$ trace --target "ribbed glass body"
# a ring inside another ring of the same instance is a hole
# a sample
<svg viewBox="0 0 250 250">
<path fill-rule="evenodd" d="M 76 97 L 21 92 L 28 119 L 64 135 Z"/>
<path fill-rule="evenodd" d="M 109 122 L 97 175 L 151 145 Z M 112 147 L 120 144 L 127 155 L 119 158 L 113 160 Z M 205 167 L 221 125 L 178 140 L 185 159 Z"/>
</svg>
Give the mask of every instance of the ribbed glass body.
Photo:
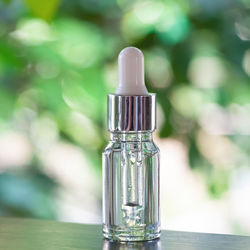
<svg viewBox="0 0 250 250">
<path fill-rule="evenodd" d="M 111 138 L 110 142 L 103 153 L 103 233 L 106 238 L 123 241 L 128 241 L 151 240 L 160 236 L 160 217 L 159 194 L 159 150 L 153 141 L 151 132 L 140 132 L 134 133 L 131 132 L 127 133 L 111 133 Z"/>
</svg>

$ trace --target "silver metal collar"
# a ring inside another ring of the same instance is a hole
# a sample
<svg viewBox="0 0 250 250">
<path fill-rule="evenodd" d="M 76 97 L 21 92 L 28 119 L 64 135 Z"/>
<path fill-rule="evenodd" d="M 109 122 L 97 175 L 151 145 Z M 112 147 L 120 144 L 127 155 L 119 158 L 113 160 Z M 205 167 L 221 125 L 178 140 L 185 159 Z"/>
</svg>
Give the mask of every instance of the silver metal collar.
<svg viewBox="0 0 250 250">
<path fill-rule="evenodd" d="M 151 93 L 147 95 L 137 96 L 127 96 L 112 94 L 108 94 L 108 128 L 110 132 L 122 132 L 145 131 L 154 131 L 156 127 L 156 95 Z"/>
</svg>

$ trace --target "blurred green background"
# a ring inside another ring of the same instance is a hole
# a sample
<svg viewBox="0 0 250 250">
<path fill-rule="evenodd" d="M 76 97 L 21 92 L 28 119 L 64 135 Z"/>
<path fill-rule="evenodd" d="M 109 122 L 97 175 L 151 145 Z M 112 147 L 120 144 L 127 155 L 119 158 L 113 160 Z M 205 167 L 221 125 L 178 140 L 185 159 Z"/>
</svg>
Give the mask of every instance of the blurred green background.
<svg viewBox="0 0 250 250">
<path fill-rule="evenodd" d="M 227 233 L 250 234 L 250 80 L 250 2 L 246 0 L 219 0 L 215 1 L 197 0 L 140 1 L 124 0 L 78 0 L 74 1 L 58 0 L 6 0 L 0 2 L 0 215 L 52 219 L 85 223 L 101 223 L 101 153 L 108 140 L 106 128 L 106 94 L 115 90 L 117 83 L 117 57 L 120 50 L 127 46 L 135 46 L 141 49 L 145 56 L 146 84 L 150 92 L 157 92 L 158 126 L 155 139 L 161 150 L 161 185 L 162 227 L 179 230 Z"/>
</svg>

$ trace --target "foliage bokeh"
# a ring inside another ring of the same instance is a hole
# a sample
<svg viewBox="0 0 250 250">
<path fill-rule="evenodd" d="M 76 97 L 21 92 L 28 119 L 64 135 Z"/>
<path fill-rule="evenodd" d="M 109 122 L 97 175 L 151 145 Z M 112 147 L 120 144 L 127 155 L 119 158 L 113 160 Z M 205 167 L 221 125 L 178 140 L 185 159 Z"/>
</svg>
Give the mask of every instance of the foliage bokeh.
<svg viewBox="0 0 250 250">
<path fill-rule="evenodd" d="M 58 213 L 54 201 L 61 198 L 57 190 L 68 181 L 51 170 L 53 166 L 59 165 L 57 171 L 64 172 L 63 154 L 84 155 L 85 163 L 93 171 L 83 180 L 87 185 L 78 184 L 80 189 L 94 184 L 87 180 L 92 175 L 98 176 L 92 181 L 101 179 L 101 153 L 108 139 L 106 128 L 106 94 L 115 90 L 117 79 L 117 56 L 120 50 L 127 46 L 136 46 L 145 53 L 146 84 L 150 92 L 157 92 L 158 104 L 158 136 L 160 141 L 166 138 L 172 138 L 182 143 L 187 148 L 189 165 L 192 173 L 200 178 L 211 200 L 220 200 L 229 194 L 235 185 L 244 185 L 250 179 L 239 177 L 241 182 L 234 181 L 234 176 L 249 176 L 250 122 L 250 87 L 249 83 L 250 69 L 250 34 L 249 3 L 245 1 L 205 1 L 201 0 L 151 1 L 112 0 L 106 1 L 57 1 L 11 0 L 0 3 L 0 170 L 0 215 L 57 219 Z M 235 219 L 232 223 L 233 233 L 250 233 L 250 227 Z M 101 201 L 100 183 L 96 183 L 97 188 L 89 189 L 97 199 L 97 211 L 101 211 L 100 207 Z M 76 164 L 72 155 L 72 163 L 68 162 L 68 166 Z M 70 169 L 65 172 L 66 177 L 71 171 Z M 51 145 L 59 145 L 56 149 Z M 78 174 L 76 168 L 74 174 Z"/>
</svg>

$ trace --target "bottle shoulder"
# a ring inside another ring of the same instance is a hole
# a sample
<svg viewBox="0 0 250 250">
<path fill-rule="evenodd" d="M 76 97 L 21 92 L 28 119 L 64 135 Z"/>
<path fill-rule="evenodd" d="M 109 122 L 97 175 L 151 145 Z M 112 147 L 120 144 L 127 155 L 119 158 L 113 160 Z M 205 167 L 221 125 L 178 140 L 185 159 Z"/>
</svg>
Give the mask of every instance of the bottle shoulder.
<svg viewBox="0 0 250 250">
<path fill-rule="evenodd" d="M 148 154 L 152 155 L 153 154 L 157 154 L 160 152 L 159 149 L 152 139 L 151 141 L 133 142 L 124 142 L 110 141 L 106 147 L 105 148 L 103 153 L 106 154 L 108 154 L 114 152 L 121 152 L 125 150 L 128 151 L 142 151 L 145 153 L 143 154 Z"/>
</svg>

